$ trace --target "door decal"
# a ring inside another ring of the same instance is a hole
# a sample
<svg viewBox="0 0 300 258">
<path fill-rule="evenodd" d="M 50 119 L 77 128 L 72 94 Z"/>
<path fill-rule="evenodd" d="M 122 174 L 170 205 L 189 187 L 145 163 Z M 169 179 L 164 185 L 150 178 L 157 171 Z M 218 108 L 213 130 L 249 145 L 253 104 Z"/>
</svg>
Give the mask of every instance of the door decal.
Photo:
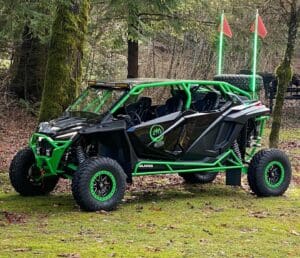
<svg viewBox="0 0 300 258">
<path fill-rule="evenodd" d="M 160 125 L 155 125 L 151 126 L 149 133 L 150 138 L 152 142 L 161 142 L 163 140 L 164 136 L 162 135 L 164 132 L 164 128 Z"/>
</svg>

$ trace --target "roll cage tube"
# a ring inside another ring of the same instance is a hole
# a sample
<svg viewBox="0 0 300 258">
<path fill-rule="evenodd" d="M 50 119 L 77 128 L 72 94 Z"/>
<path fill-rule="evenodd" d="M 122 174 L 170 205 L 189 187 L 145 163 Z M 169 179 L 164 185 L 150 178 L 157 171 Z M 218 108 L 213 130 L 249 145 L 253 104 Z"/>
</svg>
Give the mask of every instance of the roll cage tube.
<svg viewBox="0 0 300 258">
<path fill-rule="evenodd" d="M 187 100 L 185 106 L 186 109 L 190 109 L 189 108 L 191 104 L 191 94 L 189 89 L 189 85 L 182 81 L 178 81 L 170 82 L 169 81 L 167 82 L 149 83 L 145 84 L 141 84 L 134 86 L 124 98 L 120 100 L 120 102 L 115 105 L 112 109 L 111 112 L 112 114 L 116 112 L 128 99 L 130 96 L 137 95 L 141 94 L 143 90 L 147 88 L 158 87 L 164 87 L 169 86 L 167 87 L 178 86 L 182 86 L 182 89 L 186 92 L 187 98 Z"/>
<path fill-rule="evenodd" d="M 160 87 L 164 87 L 181 86 L 184 91 L 185 91 L 187 96 L 187 100 L 185 104 L 185 108 L 189 110 L 191 103 L 191 94 L 190 89 L 191 85 L 200 84 L 198 85 L 209 86 L 215 86 L 221 90 L 224 94 L 237 94 L 242 95 L 246 97 L 250 100 L 252 100 L 252 98 L 251 94 L 232 85 L 226 82 L 199 80 L 201 81 L 193 80 L 186 80 L 182 81 L 177 81 L 171 82 L 173 81 L 151 83 L 141 84 L 139 84 L 133 87 L 111 110 L 111 114 L 115 113 L 128 99 L 130 96 L 135 95 L 139 95 L 145 88 Z"/>
</svg>

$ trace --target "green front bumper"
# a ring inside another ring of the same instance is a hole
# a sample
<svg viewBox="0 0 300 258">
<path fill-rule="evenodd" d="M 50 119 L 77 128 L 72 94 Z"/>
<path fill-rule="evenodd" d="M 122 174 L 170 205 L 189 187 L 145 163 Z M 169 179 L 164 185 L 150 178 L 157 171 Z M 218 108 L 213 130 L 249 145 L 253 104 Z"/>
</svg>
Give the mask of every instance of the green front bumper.
<svg viewBox="0 0 300 258">
<path fill-rule="evenodd" d="M 46 135 L 39 133 L 34 133 L 30 140 L 29 145 L 33 151 L 36 161 L 36 166 L 40 169 L 45 171 L 45 176 L 50 175 L 56 175 L 65 171 L 59 169 L 59 165 L 64 154 L 68 147 L 72 144 L 72 140 L 54 140 L 50 137 Z M 47 156 L 46 153 L 41 153 L 39 148 L 42 148 L 41 144 L 47 142 L 50 151 Z"/>
</svg>

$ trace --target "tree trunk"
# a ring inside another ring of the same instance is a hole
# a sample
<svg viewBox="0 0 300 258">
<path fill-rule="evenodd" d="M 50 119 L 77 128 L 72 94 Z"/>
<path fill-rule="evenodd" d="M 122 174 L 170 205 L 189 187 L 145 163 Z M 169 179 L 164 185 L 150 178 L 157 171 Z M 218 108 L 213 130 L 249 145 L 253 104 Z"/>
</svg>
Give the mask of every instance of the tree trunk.
<svg viewBox="0 0 300 258">
<path fill-rule="evenodd" d="M 289 84 L 292 78 L 292 72 L 291 61 L 294 53 L 295 43 L 296 45 L 297 32 L 299 25 L 300 17 L 299 19 L 300 11 L 300 6 L 297 11 L 297 3 L 296 5 L 297 0 L 293 0 L 291 4 L 290 14 L 289 21 L 288 40 L 286 48 L 285 53 L 284 59 L 276 70 L 276 75 L 278 83 L 277 86 L 277 90 L 276 101 L 273 113 L 273 119 L 271 131 L 269 139 L 269 146 L 272 148 L 277 148 L 279 143 L 279 134 L 281 125 L 284 100 L 286 91 Z"/>
<path fill-rule="evenodd" d="M 139 26 L 139 14 L 138 10 L 137 5 L 134 1 L 127 1 L 128 15 L 128 19 L 127 23 L 128 29 L 127 41 L 128 49 L 128 54 L 127 58 L 128 62 L 127 73 L 127 78 L 137 78 L 138 76 L 139 45 L 138 46 Z"/>
<path fill-rule="evenodd" d="M 138 76 L 138 48 L 139 50 L 138 41 L 136 40 L 128 39 L 128 69 L 127 78 L 137 78 Z"/>
<path fill-rule="evenodd" d="M 43 93 L 39 121 L 45 121 L 59 116 L 62 112 L 77 96 L 81 82 L 82 68 L 81 64 L 82 60 L 85 37 L 87 30 L 87 20 L 89 11 L 90 1 L 86 0 L 80 1 L 76 0 L 66 1 L 58 3 L 56 17 L 52 27 L 52 32 L 49 50 L 48 60 L 46 72 L 45 84 Z"/>
<path fill-rule="evenodd" d="M 16 47 L 15 52 L 13 58 L 13 62 L 10 69 L 12 76 L 11 82 L 9 86 L 9 90 L 19 98 L 36 102 L 36 101 L 40 101 L 42 93 L 44 81 L 46 64 L 47 48 L 45 44 L 42 44 L 38 38 L 33 36 L 28 26 L 25 26 L 23 31 L 22 40 L 22 44 Z"/>
</svg>

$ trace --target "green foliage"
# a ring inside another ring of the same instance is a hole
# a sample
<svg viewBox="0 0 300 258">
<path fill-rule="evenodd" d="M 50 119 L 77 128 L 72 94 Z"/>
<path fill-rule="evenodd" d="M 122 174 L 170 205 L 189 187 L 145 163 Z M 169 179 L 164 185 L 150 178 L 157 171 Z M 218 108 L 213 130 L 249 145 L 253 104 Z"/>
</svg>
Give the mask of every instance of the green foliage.
<svg viewBox="0 0 300 258">
<path fill-rule="evenodd" d="M 27 112 L 35 116 L 39 115 L 38 114 L 38 112 L 40 104 L 41 103 L 37 102 L 33 103 L 23 99 L 19 99 L 19 105 Z"/>
<path fill-rule="evenodd" d="M 48 41 L 50 33 L 49 29 L 53 20 L 53 12 L 55 5 L 55 1 L 39 0 L 40 1 L 31 0 L 27 1 L 17 0 L 12 1 L 10 0 L 0 0 L 0 38 L 1 43 L 18 42 L 21 38 L 24 26 L 26 25 L 30 27 L 31 31 L 35 37 L 39 37 L 44 42 Z"/>
<path fill-rule="evenodd" d="M 139 68 L 141 76 L 169 77 L 198 79 L 211 78 L 215 72 L 215 55 L 218 35 L 217 30 L 221 11 L 224 10 L 233 32 L 233 39 L 227 39 L 224 63 L 224 72 L 234 73 L 239 70 L 251 67 L 251 49 L 252 39 L 249 29 L 250 25 L 254 20 L 255 10 L 258 9 L 267 27 L 268 35 L 261 43 L 259 65 L 259 70 L 273 72 L 279 57 L 284 53 L 284 43 L 287 33 L 284 10 L 277 1 L 271 1 L 264 3 L 258 0 L 253 1 L 241 0 L 204 1 L 192 0 L 181 1 L 177 0 L 144 0 L 140 1 L 130 0 L 91 0 L 91 18 L 88 30 L 88 45 L 85 46 L 86 54 L 83 58 L 83 80 L 92 79 L 118 79 L 126 77 L 127 55 L 127 38 L 139 41 Z M 49 45 L 52 24 L 55 17 L 55 5 L 67 5 L 71 0 L 39 1 L 32 0 L 24 1 L 18 0 L 14 1 L 0 0 L 0 58 L 10 59 L 16 45 L 20 42 L 24 25 L 28 25 L 33 34 Z"/>
<path fill-rule="evenodd" d="M 108 10 L 107 15 L 113 19 L 121 16 L 124 21 L 127 25 L 128 29 L 127 31 L 128 35 L 128 39 L 137 40 L 142 38 L 150 31 L 154 21 L 158 19 L 158 21 L 165 20 L 167 19 L 169 22 L 176 18 L 173 14 L 173 8 L 181 1 L 167 0 L 146 0 L 142 1 L 128 0 L 111 0 L 108 6 Z"/>
<path fill-rule="evenodd" d="M 56 15 L 52 28 L 52 32 L 50 44 L 44 91 L 43 94 L 39 120 L 43 121 L 51 119 L 60 115 L 65 108 L 74 100 L 78 93 L 79 87 L 81 83 L 81 78 L 82 72 L 81 61 L 83 56 L 85 37 L 87 30 L 87 22 L 89 10 L 89 0 L 85 0 L 78 4 L 64 1 L 58 4 Z"/>
</svg>

